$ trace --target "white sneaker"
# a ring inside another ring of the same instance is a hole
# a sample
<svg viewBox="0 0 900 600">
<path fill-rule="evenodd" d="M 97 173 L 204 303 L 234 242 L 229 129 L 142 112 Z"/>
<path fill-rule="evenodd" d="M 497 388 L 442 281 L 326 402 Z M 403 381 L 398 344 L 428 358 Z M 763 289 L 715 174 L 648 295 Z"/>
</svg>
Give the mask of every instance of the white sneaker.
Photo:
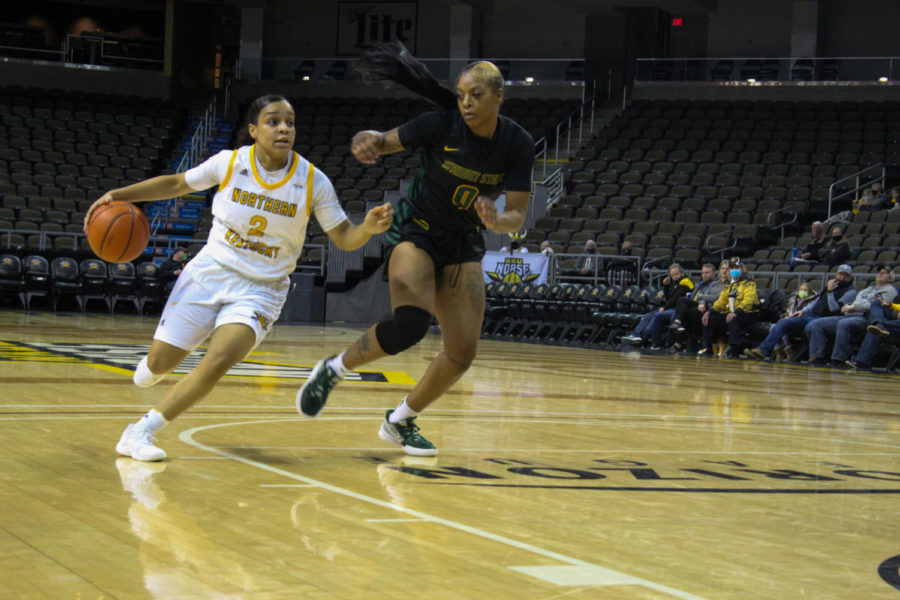
<svg viewBox="0 0 900 600">
<path fill-rule="evenodd" d="M 139 387 L 146 388 L 154 385 L 165 378 L 167 374 L 154 374 L 149 368 L 147 364 L 147 357 L 144 356 L 135 369 L 133 376 L 133 383 Z"/>
<path fill-rule="evenodd" d="M 165 451 L 157 447 L 153 444 L 154 440 L 153 435 L 135 424 L 130 424 L 123 433 L 116 447 L 116 451 L 120 454 L 141 461 L 156 461 L 161 460 L 166 457 Z"/>
</svg>

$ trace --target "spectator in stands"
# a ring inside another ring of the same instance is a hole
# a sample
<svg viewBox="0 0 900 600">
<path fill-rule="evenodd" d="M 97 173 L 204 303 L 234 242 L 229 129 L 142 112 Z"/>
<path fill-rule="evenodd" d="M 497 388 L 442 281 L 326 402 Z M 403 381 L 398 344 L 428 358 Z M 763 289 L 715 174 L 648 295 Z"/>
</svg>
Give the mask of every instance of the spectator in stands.
<svg viewBox="0 0 900 600">
<path fill-rule="evenodd" d="M 528 253 L 528 249 L 523 245 L 521 241 L 517 239 L 513 239 L 510 243 L 509 248 L 505 247 L 501 248 L 501 252 L 517 253 Z"/>
<path fill-rule="evenodd" d="M 863 194 L 857 199 L 853 203 L 852 213 L 855 214 L 862 210 L 868 210 L 872 211 L 881 209 L 886 200 L 881 184 L 876 182 L 864 190 Z"/>
<path fill-rule="evenodd" d="M 637 279 L 637 265 L 636 261 L 627 259 L 611 260 L 606 272 L 607 280 L 610 285 L 629 285 L 634 283 Z M 623 257 L 628 257 L 632 255 L 632 243 L 626 239 L 622 243 L 618 254 Z"/>
<path fill-rule="evenodd" d="M 550 256 L 554 255 L 554 251 L 549 240 L 544 240 L 540 246 L 540 253 Z"/>
<path fill-rule="evenodd" d="M 188 260 L 187 254 L 185 250 L 177 247 L 170 257 L 160 265 L 158 273 L 159 278 L 167 292 L 170 292 L 176 280 L 181 273 Z"/>
<path fill-rule="evenodd" d="M 809 314 L 818 299 L 818 294 L 812 290 L 809 282 L 801 282 L 797 292 L 791 295 L 784 315 L 770 327 L 769 333 L 763 342 L 755 348 L 749 348 L 745 350 L 745 354 L 752 358 L 768 360 L 772 358 L 773 351 L 777 354 L 782 351 L 785 359 L 789 362 L 793 361 L 795 352 L 789 335 L 799 333 L 814 317 Z M 848 287 L 852 291 L 852 281 L 851 270 L 848 265 L 843 265 L 837 270 L 836 277 L 826 284 L 826 293 L 832 293 L 834 297 L 841 297 Z M 851 302 L 856 295 L 853 289 L 851 298 L 843 298 L 845 304 Z M 840 308 L 839 302 L 835 310 Z"/>
<path fill-rule="evenodd" d="M 373 235 L 388 230 L 394 210 L 389 202 L 369 210 L 363 223 L 354 226 L 345 214 L 327 177 L 292 149 L 296 134 L 294 108 L 284 97 L 267 95 L 252 101 L 247 112 L 247 127 L 241 131 L 242 146 L 233 151 L 222 151 L 187 172 L 159 176 L 105 192 L 85 213 L 85 227 L 96 208 L 113 201 L 139 202 L 168 199 L 201 190 L 218 188 L 212 200 L 213 226 L 206 244 L 182 271 L 164 309 L 148 353 L 136 366 L 133 379 L 140 388 L 156 385 L 208 337 L 207 352 L 192 371 L 167 389 L 165 396 L 136 423 L 128 425 L 115 448 L 118 453 L 142 461 L 160 461 L 167 453 L 153 444 L 155 435 L 171 421 L 207 395 L 231 367 L 244 359 L 264 338 L 279 315 L 290 291 L 290 278 L 302 251 L 307 225 L 313 213 L 331 240 L 341 249 L 350 250 L 363 246 Z M 260 203 L 232 201 L 239 196 L 260 199 Z M 283 209 L 273 209 L 270 200 Z M 254 176 L 237 176 L 252 171 Z"/>
<path fill-rule="evenodd" d="M 892 210 L 900 209 L 900 186 L 896 186 L 891 189 L 890 196 L 886 204 L 886 208 Z"/>
<path fill-rule="evenodd" d="M 351 151 L 361 163 L 372 164 L 381 156 L 415 148 L 422 153 L 422 166 L 408 197 L 400 198 L 396 218 L 388 235 L 387 264 L 393 315 L 371 327 L 341 354 L 320 360 L 295 399 L 299 412 L 313 418 L 322 410 L 332 389 L 353 369 L 388 355 L 395 355 L 417 344 L 428 333 L 433 315 L 438 318 L 444 350 L 435 356 L 419 381 L 395 409 L 386 411 L 378 433 L 382 440 L 400 446 L 409 455 L 436 456 L 437 448 L 419 433 L 415 418 L 457 382 L 469 368 L 476 355 L 485 308 L 485 298 L 481 260 L 484 254 L 483 228 L 502 235 L 518 231 L 523 225 L 530 200 L 535 141 L 517 122 L 499 114 L 504 95 L 504 82 L 500 70 L 488 61 L 476 61 L 463 68 L 452 89 L 445 87 L 401 45 L 376 46 L 364 53 L 356 65 L 368 77 L 393 80 L 436 104 L 437 108 L 386 132 L 372 130 L 357 132 L 351 141 Z M 503 191 L 507 197 L 502 213 L 493 202 Z"/>
<path fill-rule="evenodd" d="M 826 244 L 827 240 L 824 227 L 822 221 L 814 221 L 811 226 L 811 232 L 812 238 L 805 248 L 803 248 L 797 256 L 804 261 L 818 261 L 821 248 Z"/>
<path fill-rule="evenodd" d="M 577 260 L 574 274 L 583 277 L 592 277 L 600 272 L 602 265 L 602 260 L 596 256 L 596 244 L 594 240 L 586 240 L 583 253 Z"/>
<path fill-rule="evenodd" d="M 820 262 L 830 266 L 838 265 L 846 262 L 851 256 L 848 239 L 847 241 L 843 234 L 843 227 L 840 225 L 835 225 L 831 231 L 831 236 L 829 242 L 821 248 L 819 255 Z"/>
<path fill-rule="evenodd" d="M 892 284 L 893 274 L 890 268 L 884 265 L 878 265 L 875 279 L 872 284 L 858 293 L 853 302 L 841 307 L 842 316 L 831 316 L 815 320 L 806 327 L 807 336 L 810 340 L 809 361 L 810 366 L 829 366 L 824 359 L 828 338 L 834 337 L 834 344 L 831 356 L 830 367 L 843 368 L 851 350 L 852 341 L 865 330 L 867 325 L 867 316 L 871 303 L 880 301 L 891 303 L 898 292 Z"/>
<path fill-rule="evenodd" d="M 720 354 L 728 358 L 737 358 L 741 353 L 742 333 L 757 321 L 760 305 L 755 282 L 747 278 L 743 261 L 738 257 L 732 257 L 729 262 L 729 282 L 723 289 L 711 310 L 706 311 L 702 316 L 704 348 L 698 354 L 705 356 L 713 356 L 712 346 L 721 335 L 727 331 L 728 345 Z"/>
<path fill-rule="evenodd" d="M 701 280 L 692 292 L 676 300 L 675 311 L 672 322 L 669 328 L 669 335 L 668 344 L 676 354 L 683 349 L 683 338 L 686 333 L 692 336 L 699 336 L 702 332 L 702 326 L 701 319 L 708 307 L 713 305 L 718 298 L 724 286 L 729 281 L 728 272 L 729 262 L 726 260 L 721 262 L 717 279 L 715 266 L 710 263 L 704 264 L 701 269 Z"/>
<path fill-rule="evenodd" d="M 632 344 L 639 345 L 651 342 L 651 349 L 658 350 L 662 345 L 662 336 L 674 316 L 676 303 L 694 290 L 694 284 L 686 275 L 680 263 L 673 263 L 668 270 L 668 275 L 662 280 L 664 304 L 655 311 L 646 313 L 633 331 L 622 339 Z"/>
<path fill-rule="evenodd" d="M 861 343 L 855 359 L 847 362 L 848 366 L 857 369 L 866 370 L 870 369 L 880 346 L 884 342 L 896 344 L 900 343 L 900 301 L 896 301 L 900 296 L 900 290 L 897 290 L 897 296 L 894 304 L 883 300 L 871 303 L 869 311 L 869 323 L 865 337 Z"/>
</svg>

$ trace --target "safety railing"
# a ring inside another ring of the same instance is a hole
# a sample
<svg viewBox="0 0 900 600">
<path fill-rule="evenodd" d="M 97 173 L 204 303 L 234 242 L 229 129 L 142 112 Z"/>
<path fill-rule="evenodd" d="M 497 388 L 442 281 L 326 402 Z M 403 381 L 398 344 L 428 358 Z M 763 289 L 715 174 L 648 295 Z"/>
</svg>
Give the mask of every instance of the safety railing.
<svg viewBox="0 0 900 600">
<path fill-rule="evenodd" d="M 708 235 L 704 243 L 705 250 L 710 253 L 719 253 L 720 257 L 720 261 L 723 260 L 726 252 L 737 247 L 737 239 L 733 231 L 727 230 Z M 721 238 L 728 241 L 721 246 L 713 246 L 713 242 Z"/>
<path fill-rule="evenodd" d="M 829 186 L 828 195 L 827 217 L 831 218 L 833 203 L 846 197 L 851 196 L 855 199 L 859 199 L 859 190 L 865 186 L 869 186 L 879 182 L 883 185 L 886 178 L 886 169 L 884 164 L 879 163 L 875 165 L 871 165 L 855 173 L 834 182 Z M 854 184 L 843 192 L 835 193 L 838 189 L 851 182 Z"/>
<path fill-rule="evenodd" d="M 818 82 L 849 81 L 879 83 L 893 82 L 900 78 L 900 57 L 849 57 L 803 58 L 782 57 L 777 58 L 741 57 L 736 58 L 680 59 L 648 58 L 637 59 L 635 82 L 668 82 L 672 81 L 729 83 L 747 85 L 765 85 L 772 82 L 795 82 L 801 84 L 814 84 Z"/>
<path fill-rule="evenodd" d="M 772 211 L 767 214 L 767 228 L 780 230 L 780 239 L 784 241 L 784 232 L 787 227 L 798 222 L 800 215 L 791 207 L 783 207 Z M 785 220 L 781 217 L 787 215 L 790 220 Z"/>
</svg>

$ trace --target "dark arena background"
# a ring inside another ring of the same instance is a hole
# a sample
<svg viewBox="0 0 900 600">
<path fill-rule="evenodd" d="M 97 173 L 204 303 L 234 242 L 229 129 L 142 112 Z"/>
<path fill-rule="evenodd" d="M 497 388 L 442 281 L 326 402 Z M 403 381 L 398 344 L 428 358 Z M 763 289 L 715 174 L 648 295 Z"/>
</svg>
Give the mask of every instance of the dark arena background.
<svg viewBox="0 0 900 600">
<path fill-rule="evenodd" d="M 860 306 L 826 328 L 785 326 L 801 287 L 826 304 L 837 279 L 862 298 L 873 285 L 889 305 L 900 284 L 900 3 L 892 0 L 170 0 L 15 2 L 0 19 L 0 599 L 356 599 L 360 598 L 688 600 L 900 599 L 900 327 L 895 306 Z M 505 77 L 502 110 L 535 138 L 534 187 L 524 227 L 513 235 L 486 233 L 484 320 L 478 354 L 465 376 L 417 421 L 440 450 L 436 457 L 409 456 L 378 439 L 379 421 L 407 394 L 442 348 L 438 322 L 418 346 L 351 372 L 316 421 L 298 416 L 293 397 L 320 358 L 339 351 L 392 311 L 383 272 L 384 235 L 351 252 L 340 251 L 312 218 L 286 305 L 269 335 L 200 402 L 156 436 L 168 458 L 146 463 L 116 454 L 117 437 L 199 363 L 209 349 L 203 345 L 153 389 L 135 387 L 131 374 L 147 352 L 169 292 L 173 260 L 188 261 L 203 248 L 213 224 L 211 191 L 141 205 L 151 224 L 151 243 L 133 263 L 107 264 L 93 256 L 81 226 L 88 209 L 104 192 L 162 174 L 180 173 L 232 147 L 250 101 L 266 93 L 287 96 L 296 111 L 296 150 L 328 176 L 346 213 L 358 224 L 370 207 L 401 200 L 421 167 L 419 153 L 407 150 L 364 165 L 350 153 L 350 139 L 361 129 L 389 130 L 432 108 L 425 100 L 392 84 L 360 79 L 353 62 L 371 43 L 401 42 L 448 86 L 471 60 L 491 60 Z M 706 268 L 716 280 L 722 262 L 756 287 L 753 315 L 727 340 L 728 291 L 720 299 L 721 329 L 706 336 L 699 311 L 675 322 L 679 283 L 696 290 Z"/>
</svg>

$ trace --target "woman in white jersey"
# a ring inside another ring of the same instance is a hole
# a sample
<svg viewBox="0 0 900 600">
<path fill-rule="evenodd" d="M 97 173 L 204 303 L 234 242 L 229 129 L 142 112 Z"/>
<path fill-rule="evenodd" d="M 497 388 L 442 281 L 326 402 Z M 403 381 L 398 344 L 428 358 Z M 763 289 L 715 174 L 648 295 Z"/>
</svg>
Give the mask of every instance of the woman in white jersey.
<svg viewBox="0 0 900 600">
<path fill-rule="evenodd" d="M 134 424 L 128 425 L 115 449 L 121 454 L 147 462 L 164 458 L 165 452 L 153 444 L 154 437 L 166 424 L 208 394 L 223 375 L 261 342 L 274 321 L 278 318 L 289 289 L 289 278 L 301 253 L 309 218 L 313 214 L 333 242 L 344 251 L 359 248 L 374 234 L 383 232 L 391 225 L 392 209 L 389 203 L 369 210 L 362 225 L 353 225 L 346 216 L 327 177 L 292 149 L 295 137 L 294 110 L 287 100 L 278 96 L 264 96 L 255 100 L 248 109 L 246 134 L 253 143 L 231 151 L 223 151 L 185 173 L 160 176 L 106 193 L 92 205 L 85 218 L 86 224 L 94 208 L 114 200 L 133 202 L 161 200 L 218 186 L 212 205 L 214 221 L 206 245 L 182 271 L 164 309 L 148 355 L 141 360 L 134 374 L 134 384 L 145 388 L 159 382 L 211 334 L 206 354 L 193 371 L 177 382 L 156 406 Z"/>
</svg>

